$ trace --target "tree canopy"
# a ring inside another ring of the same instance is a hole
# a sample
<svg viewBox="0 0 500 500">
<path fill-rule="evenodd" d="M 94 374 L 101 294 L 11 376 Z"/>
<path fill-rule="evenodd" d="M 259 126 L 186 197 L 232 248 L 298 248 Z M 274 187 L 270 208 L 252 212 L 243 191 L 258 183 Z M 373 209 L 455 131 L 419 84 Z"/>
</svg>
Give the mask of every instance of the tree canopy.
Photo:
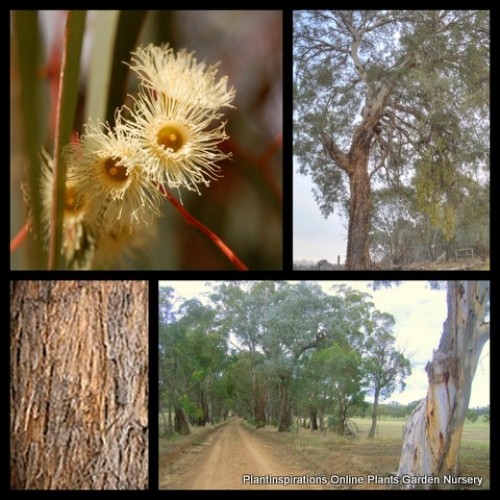
<svg viewBox="0 0 500 500">
<path fill-rule="evenodd" d="M 172 288 L 160 288 L 160 411 L 166 412 L 166 425 L 168 432 L 189 433 L 188 421 L 193 425 L 203 425 L 226 418 L 230 412 L 236 412 L 259 427 L 273 422 L 280 431 L 290 431 L 293 415 L 308 419 L 313 428 L 329 426 L 341 435 L 346 431 L 349 417 L 357 410 L 365 406 L 365 392 L 369 389 L 368 374 L 373 365 L 370 361 L 374 351 L 372 337 L 381 338 L 392 318 L 376 310 L 369 295 L 344 285 L 334 286 L 329 294 L 316 283 L 304 281 L 297 283 L 281 281 L 254 281 L 250 282 L 219 282 L 213 285 L 209 304 L 203 304 L 197 299 L 185 300 L 176 296 Z M 404 371 L 395 372 L 395 365 L 405 358 L 387 340 L 384 352 L 386 362 L 377 366 L 377 393 L 388 394 L 394 390 L 396 377 L 404 378 Z"/>
<path fill-rule="evenodd" d="M 369 268 L 368 235 L 371 228 L 371 191 L 387 187 L 412 203 L 413 218 L 426 216 L 433 228 L 438 228 L 446 242 L 454 238 L 465 200 L 473 198 L 481 187 L 488 187 L 489 157 L 489 103 L 490 39 L 488 11 L 305 11 L 294 12 L 294 155 L 298 160 L 299 172 L 311 176 L 315 186 L 314 196 L 325 218 L 332 213 L 336 205 L 347 207 L 349 222 L 347 268 Z"/>
</svg>

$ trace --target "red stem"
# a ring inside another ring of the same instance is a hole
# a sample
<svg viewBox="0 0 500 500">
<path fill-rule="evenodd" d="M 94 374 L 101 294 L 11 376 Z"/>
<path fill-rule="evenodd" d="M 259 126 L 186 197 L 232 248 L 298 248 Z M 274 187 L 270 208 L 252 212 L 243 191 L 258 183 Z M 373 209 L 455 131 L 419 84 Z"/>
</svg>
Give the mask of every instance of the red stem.
<svg viewBox="0 0 500 500">
<path fill-rule="evenodd" d="M 160 191 L 165 197 L 179 212 L 183 216 L 187 223 L 195 227 L 210 238 L 236 267 L 241 270 L 249 270 L 248 268 L 237 256 L 221 238 L 191 215 L 172 194 L 167 188 L 160 184 L 159 187 Z"/>
<path fill-rule="evenodd" d="M 25 239 L 30 229 L 32 224 L 31 220 L 28 220 L 28 221 L 14 237 L 11 241 L 10 246 L 10 251 L 11 253 L 16 250 Z"/>
</svg>

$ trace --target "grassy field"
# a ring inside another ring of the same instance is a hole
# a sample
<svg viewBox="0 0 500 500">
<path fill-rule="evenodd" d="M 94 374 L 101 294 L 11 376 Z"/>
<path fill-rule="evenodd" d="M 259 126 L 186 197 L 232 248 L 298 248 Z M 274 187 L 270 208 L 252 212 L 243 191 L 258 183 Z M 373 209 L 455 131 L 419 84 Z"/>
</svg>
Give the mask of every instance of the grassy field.
<svg viewBox="0 0 500 500">
<path fill-rule="evenodd" d="M 277 433 L 274 428 L 268 427 L 262 430 L 271 441 L 293 447 L 294 451 L 315 469 L 325 474 L 350 475 L 358 475 L 377 474 L 383 476 L 393 474 L 397 471 L 400 457 L 405 419 L 382 420 L 378 422 L 378 435 L 372 440 L 367 438 L 371 425 L 371 419 L 353 419 L 359 432 L 356 437 L 341 437 L 333 433 L 294 428 L 294 433 Z M 490 424 L 485 422 L 467 423 L 465 425 L 460 453 L 461 474 L 465 476 L 483 476 L 482 489 L 488 489 L 490 484 Z"/>
</svg>

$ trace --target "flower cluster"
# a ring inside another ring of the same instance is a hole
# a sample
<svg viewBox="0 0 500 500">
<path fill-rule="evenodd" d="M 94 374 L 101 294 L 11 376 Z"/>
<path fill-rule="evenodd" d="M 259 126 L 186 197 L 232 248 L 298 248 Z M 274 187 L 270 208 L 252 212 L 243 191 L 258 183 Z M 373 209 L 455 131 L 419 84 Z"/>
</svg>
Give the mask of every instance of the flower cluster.
<svg viewBox="0 0 500 500">
<path fill-rule="evenodd" d="M 182 187 L 200 194 L 199 184 L 207 186 L 221 175 L 218 162 L 231 156 L 219 150 L 218 145 L 228 137 L 225 133 L 225 122 L 221 122 L 221 107 L 230 107 L 235 95 L 235 88 L 228 88 L 227 77 L 216 79 L 217 65 L 207 66 L 185 50 L 176 52 L 167 45 L 159 46 L 150 45 L 133 53 L 129 67 L 139 76 L 139 91 L 131 109 L 125 106 L 115 111 L 115 125 L 89 122 L 84 127 L 84 132 L 77 142 L 66 147 L 64 151 L 67 173 L 65 227 L 74 226 L 71 233 L 76 240 L 82 239 L 83 226 L 89 231 L 98 251 L 99 242 L 111 241 L 129 241 L 129 236 L 138 234 L 160 215 L 161 193 L 160 184 L 178 190 Z M 67 261 L 73 261 L 81 242 L 67 243 L 63 250 Z M 78 220 L 69 208 L 71 204 L 78 209 Z"/>
</svg>

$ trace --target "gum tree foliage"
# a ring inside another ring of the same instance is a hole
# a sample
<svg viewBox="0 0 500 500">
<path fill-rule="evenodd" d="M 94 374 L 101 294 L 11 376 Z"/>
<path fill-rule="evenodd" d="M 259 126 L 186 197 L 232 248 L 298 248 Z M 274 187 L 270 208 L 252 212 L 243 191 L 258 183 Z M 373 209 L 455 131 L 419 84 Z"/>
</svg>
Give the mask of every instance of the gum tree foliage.
<svg viewBox="0 0 500 500">
<path fill-rule="evenodd" d="M 266 374 L 272 378 L 277 387 L 279 396 L 279 431 L 289 431 L 291 423 L 290 404 L 289 398 L 291 381 L 295 369 L 304 353 L 318 346 L 327 334 L 325 324 L 328 320 L 328 312 L 332 307 L 335 299 L 326 295 L 317 285 L 304 282 L 297 285 L 291 285 L 285 282 L 276 282 L 264 281 L 244 284 L 228 283 L 222 284 L 212 298 L 219 306 L 219 319 L 226 329 L 237 338 L 243 349 L 250 351 L 253 362 L 252 375 L 255 408 L 254 415 L 257 426 L 265 424 L 265 405 L 267 398 L 263 395 L 268 393 L 268 385 L 263 383 L 262 374 Z M 264 359 L 259 353 L 265 354 Z"/>
<path fill-rule="evenodd" d="M 160 287 L 159 292 L 159 388 L 160 410 L 166 409 L 168 418 L 167 433 L 175 432 L 185 435 L 190 433 L 188 422 L 181 403 L 182 387 L 182 379 L 180 375 L 182 368 L 180 361 L 180 352 L 182 348 L 183 334 L 178 326 L 176 304 L 180 298 L 175 298 L 175 290 L 170 287 Z M 174 414 L 174 424 L 172 420 L 172 414 Z"/>
<path fill-rule="evenodd" d="M 226 382 L 221 375 L 225 369 L 227 361 L 227 348 L 225 339 L 215 328 L 214 320 L 215 312 L 210 306 L 206 306 L 196 299 L 188 300 L 175 299 L 172 288 L 160 288 L 160 344 L 159 349 L 160 393 L 161 403 L 167 409 L 168 417 L 167 429 L 172 430 L 171 413 L 175 414 L 174 431 L 180 434 L 189 434 L 188 420 L 194 425 L 203 426 L 208 422 L 222 418 L 226 409 L 223 403 Z"/>
<path fill-rule="evenodd" d="M 452 238 L 446 236 L 428 213 L 419 211 L 415 188 L 409 186 L 395 190 L 390 187 L 380 188 L 373 192 L 372 201 L 372 229 L 370 235 L 371 255 L 381 267 L 399 267 L 415 262 L 439 262 L 455 258 L 454 249 L 474 247 L 474 256 L 485 258 L 489 255 L 489 222 L 490 218 L 489 183 L 482 184 L 469 178 L 466 183 L 468 195 L 457 202 L 457 216 L 454 221 Z"/>
<path fill-rule="evenodd" d="M 316 186 L 315 197 L 324 216 L 331 215 L 336 203 L 347 203 L 349 216 L 347 254 L 347 269 L 367 269 L 371 266 L 368 237 L 371 225 L 371 192 L 375 185 L 397 186 L 411 182 L 415 187 L 419 210 L 429 215 L 434 225 L 440 228 L 447 239 L 452 239 L 459 202 L 469 194 L 466 179 L 485 180 L 489 163 L 489 11 L 377 11 L 296 11 L 294 16 L 294 155 L 299 161 L 299 172 L 311 176 Z"/>
<path fill-rule="evenodd" d="M 368 296 L 347 287 L 339 287 L 337 296 L 328 295 L 316 284 L 308 282 L 291 283 L 263 281 L 238 284 L 234 282 L 224 283 L 218 286 L 212 298 L 217 306 L 219 323 L 227 336 L 235 335 L 241 351 L 248 351 L 247 358 L 251 367 L 254 404 L 259 401 L 260 415 L 253 409 L 257 426 L 265 422 L 265 404 L 267 400 L 261 394 L 268 394 L 271 386 L 277 389 L 279 402 L 278 419 L 278 431 L 289 431 L 291 424 L 291 388 L 293 380 L 297 377 L 307 354 L 335 343 L 354 349 L 363 342 L 362 328 L 369 318 L 372 305 L 368 300 Z"/>
<path fill-rule="evenodd" d="M 402 266 L 416 260 L 424 245 L 424 253 L 427 249 L 421 240 L 421 235 L 418 231 L 419 221 L 412 217 L 411 206 L 407 199 L 402 199 L 399 193 L 390 188 L 383 188 L 374 192 L 372 198 L 372 227 L 370 236 L 371 257 L 382 267 L 388 267 Z M 411 195 L 407 189 L 405 194 Z"/>
<path fill-rule="evenodd" d="M 265 411 L 268 400 L 269 390 L 265 380 L 265 357 L 261 347 L 262 339 L 267 333 L 266 327 L 262 320 L 271 305 L 269 298 L 275 285 L 270 282 L 239 283 L 229 282 L 218 285 L 210 297 L 218 309 L 217 318 L 222 332 L 230 339 L 233 334 L 238 342 L 230 342 L 230 347 L 239 354 L 237 363 L 234 368 L 241 374 L 245 375 L 250 382 L 248 387 L 250 393 L 241 388 L 247 384 L 241 384 L 238 379 L 237 389 L 243 393 L 247 392 L 252 418 L 257 428 L 266 425 L 266 415 Z"/>
<path fill-rule="evenodd" d="M 345 435 L 347 421 L 355 409 L 360 409 L 364 404 L 365 393 L 362 389 L 362 368 L 361 353 L 357 350 L 352 348 L 346 343 L 338 342 L 313 352 L 306 358 L 295 383 L 294 391 L 301 407 L 307 409 L 312 431 L 325 428 L 325 415 L 330 415 L 328 424 L 334 423 L 336 432 L 340 435 Z"/>
<path fill-rule="evenodd" d="M 390 397 L 399 385 L 402 391 L 405 387 L 405 378 L 411 374 L 411 365 L 409 360 L 399 351 L 395 347 L 395 338 L 392 333 L 395 323 L 393 316 L 387 313 L 381 313 L 375 310 L 372 316 L 372 330 L 363 347 L 364 352 L 363 369 L 366 376 L 367 385 L 373 392 L 374 400 L 372 414 L 372 425 L 368 437 L 372 439 L 375 435 L 378 413 L 378 406 L 380 399 Z"/>
</svg>

